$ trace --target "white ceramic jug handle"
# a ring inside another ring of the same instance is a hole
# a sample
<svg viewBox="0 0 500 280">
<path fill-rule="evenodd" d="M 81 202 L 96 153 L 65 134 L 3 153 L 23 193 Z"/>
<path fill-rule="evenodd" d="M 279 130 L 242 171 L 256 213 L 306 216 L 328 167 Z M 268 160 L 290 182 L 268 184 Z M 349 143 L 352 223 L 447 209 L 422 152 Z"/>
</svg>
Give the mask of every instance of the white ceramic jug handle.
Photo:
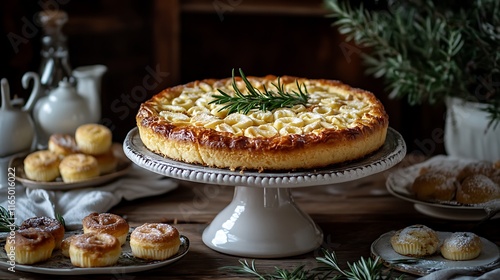
<svg viewBox="0 0 500 280">
<path fill-rule="evenodd" d="M 3 110 L 8 110 L 11 108 L 10 99 L 10 91 L 8 82 L 6 78 L 2 78 L 1 81 L 1 98 L 2 104 L 0 109 Z"/>
<path fill-rule="evenodd" d="M 29 80 L 32 79 L 34 83 L 34 85 L 29 98 L 27 102 L 23 108 L 23 111 L 31 111 L 39 94 L 40 90 L 40 79 L 38 74 L 34 72 L 28 72 L 23 75 L 22 80 L 22 84 L 25 89 L 27 89 L 29 85 Z"/>
</svg>

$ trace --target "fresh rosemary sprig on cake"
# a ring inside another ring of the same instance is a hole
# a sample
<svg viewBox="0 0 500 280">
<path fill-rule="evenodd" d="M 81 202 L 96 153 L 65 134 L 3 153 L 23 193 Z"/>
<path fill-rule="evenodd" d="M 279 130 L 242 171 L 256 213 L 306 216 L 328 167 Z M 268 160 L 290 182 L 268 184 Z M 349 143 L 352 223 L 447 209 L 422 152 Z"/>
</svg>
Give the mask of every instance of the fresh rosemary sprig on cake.
<svg viewBox="0 0 500 280">
<path fill-rule="evenodd" d="M 300 265 L 292 270 L 288 270 L 276 267 L 273 274 L 264 274 L 258 271 L 255 266 L 255 260 L 251 260 L 250 264 L 247 260 L 239 260 L 240 266 L 230 266 L 222 267 L 222 269 L 233 271 L 235 273 L 251 275 L 260 280 L 272 280 L 276 279 L 291 280 L 327 279 L 334 280 L 340 279 L 361 280 L 378 280 L 403 279 L 404 274 L 396 278 L 392 277 L 392 271 L 388 270 L 387 274 L 383 269 L 384 267 L 378 256 L 374 261 L 370 258 L 366 259 L 362 258 L 358 261 L 352 264 L 348 263 L 349 269 L 345 270 L 341 269 L 338 263 L 335 253 L 324 249 L 323 250 L 324 257 L 317 257 L 316 260 L 326 266 L 319 267 L 309 270 L 305 269 L 305 265 Z M 335 275 L 329 275 L 335 272 L 340 273 Z"/>
<path fill-rule="evenodd" d="M 0 206 L 0 232 L 10 232 L 11 230 L 15 230 L 18 228 L 14 223 L 15 219 L 11 212 L 6 209 L 2 206 Z"/>
<path fill-rule="evenodd" d="M 306 105 L 308 98 L 306 85 L 301 85 L 296 81 L 298 92 L 293 90 L 287 93 L 278 76 L 277 84 L 272 83 L 276 90 L 267 89 L 264 84 L 263 92 L 253 86 L 247 78 L 241 69 L 239 69 L 240 75 L 246 86 L 248 93 L 246 94 L 242 93 L 237 86 L 233 68 L 232 73 L 232 86 L 234 90 L 234 97 L 218 88 L 219 95 L 211 95 L 215 99 L 208 104 L 221 104 L 225 105 L 218 111 L 228 109 L 228 114 L 230 114 L 239 112 L 245 114 L 254 109 L 265 111 L 271 111 L 280 108 L 287 108 L 301 104 Z"/>
</svg>

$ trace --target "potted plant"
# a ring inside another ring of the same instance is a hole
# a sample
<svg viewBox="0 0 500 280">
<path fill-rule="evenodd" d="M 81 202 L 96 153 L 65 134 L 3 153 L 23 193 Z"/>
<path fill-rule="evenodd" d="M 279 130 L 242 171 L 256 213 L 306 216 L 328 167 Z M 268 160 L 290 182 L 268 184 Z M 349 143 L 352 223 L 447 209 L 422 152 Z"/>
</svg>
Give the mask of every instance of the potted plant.
<svg viewBox="0 0 500 280">
<path fill-rule="evenodd" d="M 445 103 L 447 111 L 444 141 L 448 155 L 480 159 L 493 160 L 500 160 L 500 1 L 494 0 L 451 1 L 433 0 L 398 0 L 376 1 L 377 5 L 368 9 L 363 6 L 363 2 L 355 6 L 348 1 L 334 0 L 324 0 L 327 9 L 331 11 L 329 15 L 334 19 L 333 24 L 341 34 L 346 35 L 346 41 L 367 49 L 361 53 L 367 73 L 383 79 L 391 98 L 405 98 L 410 105 Z M 483 123 L 479 122 L 472 111 L 476 111 Z M 473 133 L 467 130 L 467 124 L 472 125 Z"/>
</svg>

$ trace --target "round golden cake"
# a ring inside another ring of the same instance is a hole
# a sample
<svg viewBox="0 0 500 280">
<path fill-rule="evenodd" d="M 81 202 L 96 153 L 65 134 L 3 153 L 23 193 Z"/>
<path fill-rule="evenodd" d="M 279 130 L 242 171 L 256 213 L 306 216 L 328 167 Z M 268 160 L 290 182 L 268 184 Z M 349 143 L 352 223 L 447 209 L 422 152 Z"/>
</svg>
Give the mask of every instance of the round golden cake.
<svg viewBox="0 0 500 280">
<path fill-rule="evenodd" d="M 469 260 L 478 257 L 481 252 L 482 248 L 482 243 L 480 237 L 473 233 L 469 232 L 454 232 L 450 237 L 446 238 L 440 248 L 441 253 L 444 258 L 451 260 Z"/>
<path fill-rule="evenodd" d="M 310 79 L 287 76 L 279 77 L 270 75 L 263 77 L 237 77 L 222 79 L 205 79 L 165 89 L 140 105 L 136 119 L 140 138 L 146 147 L 153 152 L 174 160 L 213 167 L 246 170 L 289 170 L 318 168 L 361 158 L 379 149 L 385 141 L 388 125 L 388 116 L 382 104 L 373 93 L 351 87 L 338 81 L 319 79 Z M 240 94 L 248 96 L 251 92 L 270 93 L 274 96 L 270 99 L 277 100 L 277 91 L 298 95 L 303 94 L 306 100 L 302 103 L 284 104 L 272 109 L 260 107 L 233 111 L 228 107 L 229 103 L 216 104 L 217 97 L 225 94 L 230 97 L 238 96 L 236 88 Z"/>
<path fill-rule="evenodd" d="M 168 224 L 160 223 L 146 223 L 132 230 L 130 238 L 130 245 L 133 255 L 138 258 L 153 260 L 165 260 L 176 254 L 179 250 L 181 244 L 180 235 L 178 231 L 175 227 Z"/>
<path fill-rule="evenodd" d="M 97 160 L 93 156 L 79 153 L 80 154 L 72 154 L 65 157 L 60 161 L 59 168 L 60 174 L 62 178 L 65 183 L 78 182 L 94 178 L 99 176 L 100 172 Z"/>
<path fill-rule="evenodd" d="M 57 154 L 51 151 L 47 150 L 40 150 L 29 154 L 23 161 L 24 165 L 24 171 L 28 179 L 36 181 L 42 181 L 47 182 L 55 180 L 60 175 L 59 166 L 61 160 Z"/>
<path fill-rule="evenodd" d="M 412 225 L 397 231 L 395 233 L 390 240 L 391 245 L 395 252 L 402 255 L 420 258 L 432 255 L 437 251 L 440 241 L 438 236 L 436 232 L 432 229 L 424 225 L 416 224 L 417 225 Z"/>
</svg>

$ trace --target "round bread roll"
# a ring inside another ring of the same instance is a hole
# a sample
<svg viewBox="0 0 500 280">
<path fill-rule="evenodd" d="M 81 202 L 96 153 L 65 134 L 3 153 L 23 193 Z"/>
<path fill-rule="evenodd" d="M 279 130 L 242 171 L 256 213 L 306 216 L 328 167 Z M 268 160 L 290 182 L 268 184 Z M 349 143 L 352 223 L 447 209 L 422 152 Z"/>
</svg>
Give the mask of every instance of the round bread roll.
<svg viewBox="0 0 500 280">
<path fill-rule="evenodd" d="M 126 241 L 127 236 L 129 232 L 129 225 L 127 221 L 123 218 L 118 215 L 109 213 L 91 213 L 82 220 L 83 229 L 84 233 L 105 233 L 110 234 L 116 237 L 122 246 Z"/>
<path fill-rule="evenodd" d="M 46 260 L 50 258 L 55 247 L 55 240 L 52 234 L 37 228 L 29 228 L 25 229 L 22 229 L 15 231 L 14 244 L 7 242 L 5 246 L 6 253 L 15 252 L 15 262 L 18 264 L 34 264 Z"/>
<path fill-rule="evenodd" d="M 391 245 L 395 251 L 399 254 L 412 257 L 416 257 L 418 258 L 433 255 L 437 251 L 439 244 L 439 238 L 436 232 L 430 228 L 424 225 L 416 224 L 397 231 L 395 233 L 390 240 Z"/>
<path fill-rule="evenodd" d="M 102 154 L 108 151 L 112 144 L 112 133 L 110 129 L 103 125 L 97 124 L 86 124 L 78 127 L 75 133 L 75 139 L 79 149 L 86 154 L 93 155 L 97 155 Z"/>
<path fill-rule="evenodd" d="M 465 178 L 472 176 L 473 175 L 480 175 L 491 176 L 495 171 L 495 169 L 493 163 L 486 161 L 477 161 L 479 162 L 474 162 L 470 163 L 463 167 L 457 176 L 457 181 L 458 179 L 461 183 Z"/>
<path fill-rule="evenodd" d="M 59 155 L 64 156 L 71 155 L 69 154 L 79 153 L 79 150 L 75 139 L 72 135 L 66 134 L 52 134 L 49 139 L 48 145 L 48 149 L 53 152 Z"/>
<path fill-rule="evenodd" d="M 84 181 L 99 176 L 99 167 L 97 161 L 93 156 L 82 154 L 72 154 L 63 158 L 59 166 L 60 173 L 63 180 L 65 183 Z"/>
<path fill-rule="evenodd" d="M 116 170 L 118 163 L 118 158 L 114 155 L 113 150 L 114 149 L 109 149 L 108 151 L 102 154 L 93 156 L 96 158 L 96 159 L 98 163 L 100 174 L 101 175 L 110 173 Z"/>
<path fill-rule="evenodd" d="M 444 240 L 440 248 L 441 253 L 444 258 L 451 260 L 459 261 L 464 260 L 470 260 L 478 257 L 481 252 L 482 248 L 482 243 L 480 238 L 476 234 L 469 232 L 455 232 L 449 237 Z"/>
<path fill-rule="evenodd" d="M 59 168 L 60 160 L 58 155 L 48 150 L 40 150 L 42 151 L 37 151 L 30 154 L 24 159 L 24 171 L 28 179 L 36 181 L 49 182 L 54 180 L 60 176 Z"/>
<path fill-rule="evenodd" d="M 454 198 L 458 183 L 455 178 L 449 177 L 437 172 L 430 171 L 417 176 L 412 185 L 412 191 L 418 199 L 429 201 L 449 201 Z"/>
<path fill-rule="evenodd" d="M 76 236 L 70 241 L 69 254 L 71 262 L 74 266 L 81 267 L 101 267 L 115 265 L 121 254 L 121 247 L 117 238 L 112 235 L 104 233 L 85 233 Z"/>
<path fill-rule="evenodd" d="M 463 181 L 462 184 L 458 186 L 456 196 L 456 201 L 465 204 L 477 204 L 486 202 L 495 199 L 500 198 L 500 187 L 488 177 L 481 174 L 477 174 L 466 177 Z"/>
<path fill-rule="evenodd" d="M 27 219 L 21 223 L 19 229 L 36 228 L 43 230 L 41 231 L 46 231 L 53 235 L 55 242 L 55 249 L 59 249 L 65 233 L 65 229 L 63 225 L 56 219 L 48 217 L 33 217 Z"/>
<path fill-rule="evenodd" d="M 168 224 L 158 223 L 146 223 L 136 228 L 135 228 L 130 237 L 130 245 L 133 255 L 138 258 L 153 260 L 164 260 L 169 258 L 177 253 L 181 244 L 179 232 L 176 228 Z"/>
</svg>

